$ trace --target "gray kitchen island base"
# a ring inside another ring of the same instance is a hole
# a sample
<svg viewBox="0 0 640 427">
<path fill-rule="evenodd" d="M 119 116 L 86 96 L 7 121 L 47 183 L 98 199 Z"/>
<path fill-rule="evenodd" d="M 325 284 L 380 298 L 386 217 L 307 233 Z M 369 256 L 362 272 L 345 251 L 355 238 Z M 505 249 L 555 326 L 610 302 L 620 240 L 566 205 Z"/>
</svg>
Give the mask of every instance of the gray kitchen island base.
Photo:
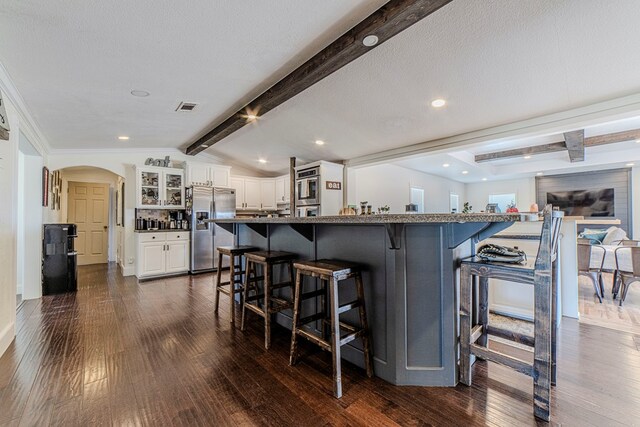
<svg viewBox="0 0 640 427">
<path fill-rule="evenodd" d="M 472 254 L 474 243 L 507 227 L 520 217 L 509 215 L 496 215 L 484 214 L 484 221 L 468 222 L 427 221 L 421 222 L 374 222 L 369 221 L 345 222 L 348 217 L 322 217 L 311 219 L 296 218 L 212 220 L 235 233 L 236 244 L 257 246 L 263 249 L 298 253 L 300 259 L 335 259 L 359 263 L 363 268 L 367 312 L 372 333 L 375 375 L 395 385 L 452 386 L 457 385 L 458 287 L 457 269 L 459 260 Z M 342 358 L 364 368 L 361 341 L 357 340 L 343 347 Z M 291 330 L 291 312 L 285 311 L 277 315 L 276 322 Z M 344 286 L 345 292 L 341 296 L 341 304 L 353 300 L 355 295 L 353 286 Z M 357 313 L 344 313 L 346 322 L 357 322 Z M 308 311 L 315 310 L 314 304 L 320 304 L 319 299 L 306 301 Z M 436 216 L 459 218 L 461 214 Z M 406 215 L 389 216 L 389 220 Z M 276 270 L 274 281 L 281 272 Z M 414 221 L 418 218 L 408 215 Z"/>
</svg>

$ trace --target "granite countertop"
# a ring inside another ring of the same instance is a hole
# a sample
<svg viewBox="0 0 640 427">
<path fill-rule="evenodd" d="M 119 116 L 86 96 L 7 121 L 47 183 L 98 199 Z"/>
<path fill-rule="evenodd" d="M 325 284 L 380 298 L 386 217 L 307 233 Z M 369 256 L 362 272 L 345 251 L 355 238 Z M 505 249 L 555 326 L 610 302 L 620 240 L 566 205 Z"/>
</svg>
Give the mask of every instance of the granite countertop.
<svg viewBox="0 0 640 427">
<path fill-rule="evenodd" d="M 478 222 L 512 222 L 521 221 L 521 214 L 508 214 L 504 213 L 498 214 L 481 213 L 461 214 L 453 214 L 432 213 L 428 214 L 387 214 L 365 215 L 337 216 L 303 217 L 252 218 L 238 218 L 216 219 L 205 220 L 208 222 L 223 223 L 249 223 L 272 224 L 378 224 L 403 223 L 455 223 Z"/>
<path fill-rule="evenodd" d="M 135 233 L 154 233 L 173 232 L 185 232 L 189 234 L 190 230 L 178 229 L 164 229 L 160 230 L 134 230 Z"/>
</svg>

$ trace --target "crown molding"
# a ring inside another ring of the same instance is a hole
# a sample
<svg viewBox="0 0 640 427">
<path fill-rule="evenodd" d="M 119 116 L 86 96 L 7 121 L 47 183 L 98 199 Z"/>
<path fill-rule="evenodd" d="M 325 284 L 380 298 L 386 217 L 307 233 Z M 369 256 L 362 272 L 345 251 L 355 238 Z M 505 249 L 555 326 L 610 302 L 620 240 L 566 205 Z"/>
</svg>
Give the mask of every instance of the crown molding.
<svg viewBox="0 0 640 427">
<path fill-rule="evenodd" d="M 5 67 L 0 62 L 0 88 L 15 110 L 18 114 L 19 118 L 19 127 L 18 131 L 22 132 L 26 136 L 37 151 L 42 155 L 48 155 L 51 151 L 51 147 L 48 141 L 40 129 L 36 121 L 29 111 L 24 100 L 18 90 Z"/>
<path fill-rule="evenodd" d="M 640 93 L 634 94 L 589 105 L 511 123 L 447 137 L 432 140 L 350 159 L 344 162 L 346 167 L 362 167 L 423 155 L 429 153 L 436 153 L 463 149 L 468 146 L 485 142 L 497 142 L 517 138 L 524 138 L 557 134 L 576 130 L 610 121 L 615 121 L 640 116 Z"/>
</svg>

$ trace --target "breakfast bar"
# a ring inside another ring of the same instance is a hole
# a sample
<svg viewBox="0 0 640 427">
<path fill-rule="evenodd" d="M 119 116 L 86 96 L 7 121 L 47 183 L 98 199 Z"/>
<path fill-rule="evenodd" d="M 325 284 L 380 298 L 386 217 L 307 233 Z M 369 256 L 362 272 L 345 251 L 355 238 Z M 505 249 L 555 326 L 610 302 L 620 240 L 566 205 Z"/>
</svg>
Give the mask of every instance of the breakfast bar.
<svg viewBox="0 0 640 427">
<path fill-rule="evenodd" d="M 367 313 L 372 334 L 375 375 L 395 385 L 452 386 L 458 383 L 457 368 L 457 344 L 458 280 L 457 273 L 459 260 L 472 254 L 476 243 L 501 231 L 520 220 L 520 214 L 383 214 L 379 215 L 276 218 L 234 218 L 208 220 L 235 234 L 235 245 L 251 245 L 265 250 L 294 252 L 303 260 L 327 259 L 344 260 L 362 265 Z M 355 340 L 343 348 L 342 358 L 364 368 L 361 341 Z M 291 329 L 291 312 L 284 311 L 277 314 L 276 322 Z M 340 298 L 349 301 L 355 296 L 345 292 Z M 344 317 L 349 320 L 350 314 L 356 320 L 356 314 L 345 313 Z M 278 276 L 286 272 L 276 270 L 273 275 Z M 319 304 L 311 299 L 307 304 Z"/>
</svg>

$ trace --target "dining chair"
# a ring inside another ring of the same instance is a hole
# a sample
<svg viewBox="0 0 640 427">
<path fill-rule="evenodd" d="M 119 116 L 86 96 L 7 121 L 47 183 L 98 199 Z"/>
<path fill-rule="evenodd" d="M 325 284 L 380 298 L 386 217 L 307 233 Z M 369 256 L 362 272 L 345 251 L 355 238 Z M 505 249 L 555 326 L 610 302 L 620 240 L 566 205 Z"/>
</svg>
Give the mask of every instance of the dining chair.
<svg viewBox="0 0 640 427">
<path fill-rule="evenodd" d="M 605 248 L 599 245 L 592 245 L 590 239 L 578 238 L 578 275 L 587 277 L 592 281 L 594 289 L 600 303 L 602 303 L 602 299 L 604 295 L 604 286 L 602 276 L 602 270 L 606 254 Z M 602 258 L 597 268 L 592 267 L 592 257 L 594 254 L 594 250 L 602 253 Z"/>
<path fill-rule="evenodd" d="M 615 254 L 617 267 L 619 260 L 619 256 L 622 252 L 623 249 L 630 252 L 631 260 L 630 271 L 618 270 L 617 269 L 616 282 L 614 282 L 615 296 L 620 290 L 620 300 L 619 305 L 621 308 L 627 296 L 627 293 L 632 282 L 640 281 L 640 246 L 629 246 L 625 247 L 616 248 Z"/>
<path fill-rule="evenodd" d="M 627 248 L 636 246 L 640 246 L 640 240 L 622 240 L 617 242 L 618 246 L 614 251 L 614 255 L 615 259 L 616 267 L 613 273 L 613 277 L 612 290 L 613 299 L 617 298 L 620 288 L 619 272 L 622 271 L 621 267 L 623 267 L 625 263 L 620 262 L 618 256 L 618 251 Z M 632 273 L 628 270 L 624 270 L 628 273 Z M 621 261 L 622 256 L 620 256 Z"/>
</svg>

